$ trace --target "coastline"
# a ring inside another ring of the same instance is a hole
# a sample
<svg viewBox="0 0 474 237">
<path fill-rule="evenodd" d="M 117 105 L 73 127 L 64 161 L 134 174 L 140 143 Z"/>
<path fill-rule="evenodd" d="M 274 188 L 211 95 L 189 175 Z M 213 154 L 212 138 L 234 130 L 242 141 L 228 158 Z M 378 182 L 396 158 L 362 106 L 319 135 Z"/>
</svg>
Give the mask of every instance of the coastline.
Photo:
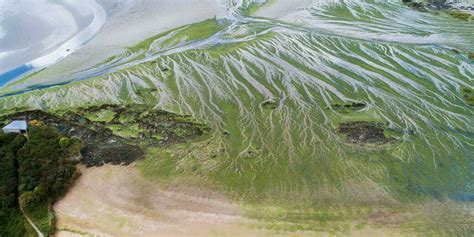
<svg viewBox="0 0 474 237">
<path fill-rule="evenodd" d="M 131 1 L 125 1 L 116 0 L 110 1 L 98 0 L 97 2 L 104 8 L 107 13 L 107 21 L 99 32 L 89 41 L 77 50 L 71 56 L 64 58 L 42 71 L 40 75 L 35 75 L 34 80 L 25 81 L 20 84 L 11 83 L 8 87 L 0 88 L 1 92 L 14 91 L 21 91 L 25 89 L 39 85 L 45 85 L 61 83 L 61 82 L 74 80 L 71 75 L 94 66 L 111 56 L 119 54 L 127 47 L 145 39 L 166 31 L 182 26 L 198 22 L 215 17 L 222 17 L 225 13 L 225 8 L 214 0 L 193 1 L 181 0 L 163 0 L 155 1 L 151 0 Z"/>
<path fill-rule="evenodd" d="M 56 15 L 65 16 L 62 18 L 58 17 L 53 23 L 53 19 L 46 19 L 44 22 L 34 23 L 35 18 L 27 19 L 25 25 L 33 25 L 22 29 L 12 33 L 5 32 L 4 38 L 1 40 L 6 42 L 13 41 L 12 38 L 22 38 L 21 35 L 30 33 L 28 27 L 34 28 L 35 24 L 39 25 L 49 32 L 49 35 L 43 35 L 44 39 L 38 45 L 24 49 L 17 49 L 13 50 L 3 49 L 2 53 L 4 56 L 0 58 L 0 62 L 8 62 L 13 58 L 20 58 L 19 60 L 4 64 L 3 68 L 0 68 L 0 86 L 8 85 L 21 78 L 22 75 L 42 69 L 70 55 L 94 37 L 100 30 L 105 23 L 107 18 L 105 9 L 94 0 L 87 0 L 80 3 L 67 2 L 55 4 L 51 3 L 42 3 L 46 9 L 54 4 L 54 9 L 63 10 Z M 22 17 L 21 13 L 18 9 L 17 15 L 12 14 L 11 18 Z M 12 4 L 11 8 L 20 8 L 21 2 L 16 5 Z M 35 34 L 26 36 L 26 38 L 35 38 Z M 69 27 L 74 29 L 67 31 L 63 29 Z M 7 19 L 5 28 L 12 27 L 7 25 L 9 19 Z M 66 18 L 68 22 L 63 24 L 61 21 L 65 21 Z M 30 56 L 26 51 L 30 50 Z M 26 19 L 29 14 L 25 14 Z M 57 40 L 58 38 L 65 40 Z"/>
</svg>

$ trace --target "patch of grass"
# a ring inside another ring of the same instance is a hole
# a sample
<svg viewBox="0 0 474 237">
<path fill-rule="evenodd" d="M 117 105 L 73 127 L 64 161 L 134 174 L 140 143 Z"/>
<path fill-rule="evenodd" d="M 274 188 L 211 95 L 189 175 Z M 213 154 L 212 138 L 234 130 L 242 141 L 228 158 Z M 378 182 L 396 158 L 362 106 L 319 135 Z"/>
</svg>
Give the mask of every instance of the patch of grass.
<svg viewBox="0 0 474 237">
<path fill-rule="evenodd" d="M 256 2 L 248 2 L 246 6 L 242 9 L 240 10 L 242 11 L 241 13 L 245 16 L 251 16 L 255 14 L 258 10 L 267 5 L 267 6 L 272 4 L 275 3 L 275 0 L 264 0 L 266 1 Z"/>
<path fill-rule="evenodd" d="M 464 97 L 466 101 L 470 106 L 474 106 L 474 95 L 465 94 Z"/>
<path fill-rule="evenodd" d="M 134 51 L 142 50 L 146 50 L 150 49 L 151 44 L 163 37 L 171 34 L 175 35 L 169 39 L 165 39 L 163 42 L 159 42 L 161 46 L 172 45 L 177 44 L 184 41 L 192 41 L 204 39 L 209 37 L 225 27 L 227 24 L 220 22 L 216 18 L 210 19 L 183 27 L 165 32 L 145 40 L 132 47 L 128 49 Z"/>
<path fill-rule="evenodd" d="M 462 87 L 461 90 L 464 94 L 463 96 L 466 101 L 470 106 L 474 106 L 474 97 L 473 90 L 470 88 L 466 87 Z"/>
<path fill-rule="evenodd" d="M 384 136 L 388 138 L 389 139 L 396 139 L 398 140 L 402 138 L 404 134 L 403 133 L 403 132 L 396 130 L 388 128 L 384 130 Z"/>
<path fill-rule="evenodd" d="M 29 224 L 24 218 L 22 214 L 18 209 L 12 208 L 8 208 L 0 207 L 0 236 L 18 237 L 31 236 L 36 236 L 34 231 Z"/>
<path fill-rule="evenodd" d="M 63 232 L 68 232 L 79 235 L 86 236 L 93 236 L 93 235 L 87 232 L 82 231 L 74 229 L 67 227 L 63 227 L 65 228 L 58 229 L 58 231 Z"/>
<path fill-rule="evenodd" d="M 116 113 L 113 111 L 104 109 L 104 110 L 99 111 L 94 113 L 88 113 L 83 116 L 92 121 L 99 122 L 103 122 L 107 123 L 112 121 L 115 117 Z"/>
<path fill-rule="evenodd" d="M 274 101 L 268 100 L 266 101 L 265 101 L 261 104 L 262 108 L 270 110 L 273 110 L 277 108 L 278 107 L 278 103 Z"/>
<path fill-rule="evenodd" d="M 141 132 L 145 131 L 144 129 L 140 128 L 138 124 L 133 124 L 131 125 L 126 125 L 128 126 L 120 125 L 106 125 L 105 127 L 111 130 L 115 135 L 126 138 L 138 138 Z"/>
<path fill-rule="evenodd" d="M 182 31 L 178 32 L 173 38 L 175 38 L 174 41 L 181 39 L 189 41 L 192 41 L 205 39 L 218 32 L 219 30 L 224 28 L 225 24 L 221 24 L 218 20 L 214 19 L 210 19 L 208 20 L 190 25 Z"/>
<path fill-rule="evenodd" d="M 133 46 L 128 48 L 129 50 L 133 51 L 148 50 L 151 44 L 156 40 L 162 37 L 167 35 L 173 31 L 174 30 L 170 30 L 149 38 L 143 41 L 142 41 L 137 44 Z M 177 28 L 180 29 L 182 28 Z"/>
<path fill-rule="evenodd" d="M 465 93 L 470 94 L 472 93 L 472 89 L 467 87 L 463 87 L 462 86 L 461 91 Z"/>
<path fill-rule="evenodd" d="M 148 151 L 148 157 L 144 160 L 139 163 L 139 166 L 142 174 L 147 178 L 153 180 L 166 179 L 170 177 L 174 173 L 175 169 L 175 161 L 171 155 L 164 149 L 159 149 L 157 148 L 153 149 L 149 148 Z"/>
<path fill-rule="evenodd" d="M 355 102 L 351 103 L 347 103 L 345 104 L 336 103 L 332 105 L 332 108 L 336 111 L 340 113 L 347 114 L 353 112 L 359 111 L 365 108 L 366 108 L 367 105 L 365 103 L 359 102 Z"/>
<path fill-rule="evenodd" d="M 26 213 L 35 224 L 45 236 L 48 236 L 54 232 L 54 224 L 55 219 L 52 211 L 50 207 L 47 203 L 37 203 L 39 204 L 32 205 L 27 207 Z"/>
<path fill-rule="evenodd" d="M 472 15 L 470 13 L 464 12 L 453 12 L 449 13 L 449 15 L 455 18 L 460 20 L 467 21 L 471 18 Z"/>
<path fill-rule="evenodd" d="M 119 121 L 120 123 L 125 125 L 127 124 L 134 123 L 136 121 L 136 117 L 131 114 L 124 114 L 120 115 Z"/>
<path fill-rule="evenodd" d="M 469 54 L 468 52 L 468 58 L 472 60 L 474 60 L 474 52 L 470 52 Z"/>
<path fill-rule="evenodd" d="M 251 3 L 244 9 L 242 13 L 246 16 L 250 16 L 254 14 L 263 4 L 254 2 Z"/>
<path fill-rule="evenodd" d="M 288 232 L 296 232 L 303 231 L 331 233 L 337 234 L 348 233 L 353 228 L 361 228 L 366 224 L 369 217 L 372 212 L 371 208 L 360 206 L 353 206 L 349 207 L 339 206 L 312 206 L 308 207 L 294 206 L 284 206 L 245 206 L 244 211 L 249 218 L 255 221 L 252 225 L 252 227 Z"/>
</svg>

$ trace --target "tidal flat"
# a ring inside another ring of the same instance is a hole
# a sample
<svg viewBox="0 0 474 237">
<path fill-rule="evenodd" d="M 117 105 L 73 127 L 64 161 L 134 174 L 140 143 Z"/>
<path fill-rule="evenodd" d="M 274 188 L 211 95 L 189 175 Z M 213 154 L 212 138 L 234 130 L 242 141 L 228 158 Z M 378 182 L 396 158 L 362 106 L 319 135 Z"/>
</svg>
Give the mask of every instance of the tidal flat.
<svg viewBox="0 0 474 237">
<path fill-rule="evenodd" d="M 474 30 L 474 19 L 456 17 L 458 10 L 427 8 L 422 11 L 397 1 L 300 1 L 294 6 L 283 0 L 269 1 L 243 1 L 190 2 L 202 10 L 180 20 L 173 9 L 187 8 L 185 3 L 159 8 L 163 16 L 144 17 L 144 7 L 156 6 L 151 2 L 115 9 L 111 19 L 97 36 L 73 55 L 31 76 L 0 88 L 0 109 L 4 120 L 21 118 L 34 119 L 68 128 L 64 132 L 83 140 L 81 170 L 84 174 L 62 199 L 53 204 L 58 220 L 56 228 L 59 237 L 76 234 L 141 236 L 162 233 L 171 236 L 187 235 L 272 236 L 384 236 L 469 236 L 473 234 L 474 130 L 473 93 L 474 63 L 469 52 L 474 52 Z M 119 22 L 131 28 L 143 25 L 136 33 L 105 47 L 108 33 L 117 38 L 124 33 L 115 28 Z M 171 21 L 160 24 L 167 11 L 173 11 Z M 94 57 L 103 45 L 105 54 Z M 135 10 L 140 17 L 131 17 Z"/>
</svg>

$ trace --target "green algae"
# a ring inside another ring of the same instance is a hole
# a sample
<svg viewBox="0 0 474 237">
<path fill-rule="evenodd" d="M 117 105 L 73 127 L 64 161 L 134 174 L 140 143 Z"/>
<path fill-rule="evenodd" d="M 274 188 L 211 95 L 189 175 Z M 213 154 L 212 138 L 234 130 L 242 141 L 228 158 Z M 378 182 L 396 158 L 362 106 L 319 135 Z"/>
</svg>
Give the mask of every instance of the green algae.
<svg viewBox="0 0 474 237">
<path fill-rule="evenodd" d="M 470 13 L 464 12 L 450 12 L 449 15 L 457 19 L 464 21 L 469 21 L 470 18 L 471 20 L 472 15 Z"/>
<path fill-rule="evenodd" d="M 114 111 L 105 109 L 104 110 L 96 111 L 84 114 L 84 117 L 92 121 L 99 122 L 103 122 L 108 123 L 112 121 L 115 117 L 116 113 Z"/>
<path fill-rule="evenodd" d="M 120 137 L 127 138 L 139 138 L 141 133 L 143 133 L 145 130 L 141 128 L 140 128 L 138 124 L 134 124 L 126 126 L 122 125 L 110 125 L 104 126 L 114 132 L 112 133 Z M 162 138 L 162 136 L 157 136 L 160 138 Z"/>
<path fill-rule="evenodd" d="M 464 94 L 463 97 L 467 103 L 468 104 L 471 106 L 474 106 L 474 94 L 472 89 L 467 87 L 462 87 L 461 90 Z"/>
<path fill-rule="evenodd" d="M 474 52 L 470 52 L 468 55 L 468 58 L 472 60 L 474 60 Z"/>
<path fill-rule="evenodd" d="M 474 95 L 466 94 L 465 93 L 464 97 L 466 101 L 470 106 L 474 106 Z"/>
<path fill-rule="evenodd" d="M 352 102 L 354 103 L 350 103 L 342 104 L 336 103 L 331 106 L 332 109 L 340 113 L 349 114 L 347 113 L 355 112 L 359 111 L 367 107 L 367 104 L 360 102 Z"/>
<path fill-rule="evenodd" d="M 248 211 L 257 219 L 267 219 L 256 227 L 287 231 L 309 230 L 342 233 L 367 225 L 363 220 L 353 225 L 344 220 L 351 220 L 351 215 L 333 213 L 325 210 L 334 202 L 366 204 L 371 206 L 392 201 L 424 203 L 435 198 L 441 200 L 469 192 L 470 165 L 468 157 L 471 152 L 467 146 L 471 141 L 469 137 L 446 129 L 446 120 L 460 126 L 460 131 L 469 131 L 469 125 L 453 118 L 444 119 L 437 111 L 441 110 L 454 111 L 468 122 L 470 112 L 460 107 L 463 102 L 452 98 L 460 93 L 454 86 L 442 91 L 428 78 L 442 79 L 435 70 L 425 67 L 423 77 L 396 60 L 403 60 L 409 65 L 416 65 L 417 60 L 447 72 L 464 83 L 471 83 L 466 76 L 459 73 L 459 59 L 450 51 L 428 46 L 404 46 L 369 42 L 343 41 L 335 37 L 320 37 L 309 34 L 299 35 L 305 42 L 304 47 L 295 46 L 287 41 L 282 46 L 278 41 L 286 36 L 279 33 L 268 33 L 252 40 L 229 44 L 221 44 L 205 49 L 195 49 L 159 58 L 154 61 L 137 65 L 81 85 L 97 87 L 104 81 L 120 84 L 110 79 L 115 77 L 137 87 L 132 90 L 124 83 L 116 95 L 121 104 L 136 100 L 172 110 L 192 114 L 208 122 L 217 131 L 208 140 L 148 150 L 148 157 L 138 164 L 143 175 L 153 180 L 191 180 L 199 176 L 199 181 L 211 183 L 237 200 L 256 203 L 276 203 L 290 200 L 297 203 L 306 200 L 325 204 L 306 214 L 300 211 L 308 207 L 295 207 L 296 211 L 287 209 L 274 213 L 262 207 L 258 212 Z M 342 122 L 375 122 L 385 121 L 386 117 L 401 129 L 388 129 L 384 123 L 376 128 L 387 139 L 403 140 L 373 149 L 362 146 L 351 146 L 332 129 Z M 305 58 L 305 46 L 317 52 L 319 43 L 335 49 L 330 55 L 359 69 L 372 72 L 370 76 L 351 70 L 349 65 L 330 65 L 342 74 L 333 75 L 307 62 L 311 58 Z M 208 30 L 202 34 L 196 29 L 180 28 L 175 36 L 161 45 L 175 45 L 189 39 L 199 40 L 212 34 L 216 29 L 214 23 L 205 23 Z M 145 114 L 118 117 L 119 122 L 131 127 Z M 142 43 L 131 50 L 148 50 L 153 43 L 168 34 L 163 34 Z M 303 60 L 271 48 L 272 44 L 294 49 Z M 371 108 L 340 103 L 349 99 L 355 101 L 370 101 Z M 375 62 L 363 51 L 369 49 L 383 59 Z M 264 55 L 265 51 L 278 54 L 278 63 Z M 329 85 L 337 88 L 339 95 L 335 95 L 321 85 Z M 269 77 L 265 74 L 270 70 L 287 72 L 290 76 L 275 73 Z M 142 80 L 135 82 L 127 77 L 129 73 L 140 76 Z M 347 77 L 365 85 L 360 87 L 347 83 Z M 188 64 L 210 68 L 205 74 Z M 296 70 L 310 81 L 298 81 L 299 74 L 289 74 Z M 171 99 L 167 105 L 159 96 L 166 93 Z M 385 53 L 393 49 L 398 52 L 395 59 Z M 245 57 L 245 53 L 256 58 L 262 56 L 257 63 Z M 171 69 L 164 75 L 158 72 L 162 67 Z M 163 134 L 155 133 L 151 137 L 163 140 Z M 177 65 L 187 74 L 179 76 Z M 186 134 L 179 130 L 173 132 L 179 137 Z M 283 98 L 278 103 L 267 98 Z M 161 83 L 160 90 L 154 89 L 157 82 Z M 139 134 L 127 131 L 123 136 Z M 406 138 L 404 131 L 414 131 Z M 264 63 L 270 67 L 263 69 L 259 66 Z M 404 90 L 410 91 L 410 96 L 403 95 Z M 350 17 L 350 13 L 345 11 L 344 16 Z M 452 64 L 443 64 L 442 59 Z M 390 70 L 398 72 L 396 77 Z M 471 93 L 462 88 L 464 94 Z M 319 208 L 322 214 L 315 214 Z M 331 107 L 336 113 L 327 110 Z M 446 101 L 452 105 L 445 106 Z"/>
<path fill-rule="evenodd" d="M 274 101 L 270 100 L 266 100 L 268 101 L 265 101 L 261 104 L 262 108 L 272 110 L 276 109 L 278 107 L 278 103 Z"/>
<path fill-rule="evenodd" d="M 227 23 L 223 22 L 220 22 L 216 19 L 209 19 L 204 21 L 168 31 L 149 38 L 139 43 L 134 46 L 129 48 L 129 50 L 134 51 L 145 50 L 149 50 L 152 44 L 159 39 L 164 37 L 170 34 L 175 34 L 170 38 L 165 40 L 159 43 L 159 47 L 163 48 L 167 46 L 175 45 L 183 42 L 184 41 L 196 41 L 200 40 L 205 39 L 218 32 L 219 30 L 224 29 Z"/>
<path fill-rule="evenodd" d="M 250 16 L 252 15 L 260 9 L 263 5 L 263 4 L 255 2 L 250 3 L 243 11 L 242 14 L 246 16 Z"/>
<path fill-rule="evenodd" d="M 379 206 L 351 205 L 320 205 L 298 206 L 289 204 L 285 205 L 263 206 L 247 205 L 243 207 L 247 216 L 255 221 L 250 226 L 257 229 L 268 229 L 277 231 L 281 234 L 301 233 L 308 232 L 318 236 L 321 235 L 350 235 L 364 229 L 383 229 L 385 234 L 409 236 L 418 236 L 419 234 L 433 236 L 452 236 L 469 234 L 472 230 L 467 225 L 472 219 L 467 210 L 461 205 L 453 203 L 428 203 L 422 206 L 412 205 L 400 205 L 396 204 L 392 205 Z"/>
</svg>

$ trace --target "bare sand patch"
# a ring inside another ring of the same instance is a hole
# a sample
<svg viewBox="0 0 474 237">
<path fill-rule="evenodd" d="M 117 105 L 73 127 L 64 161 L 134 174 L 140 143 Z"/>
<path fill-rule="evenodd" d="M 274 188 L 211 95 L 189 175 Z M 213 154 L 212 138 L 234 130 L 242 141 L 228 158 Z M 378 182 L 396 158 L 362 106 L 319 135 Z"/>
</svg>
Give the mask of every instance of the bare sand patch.
<svg viewBox="0 0 474 237">
<path fill-rule="evenodd" d="M 312 0 L 294 0 L 290 1 L 286 0 L 275 0 L 272 2 L 264 6 L 256 12 L 256 16 L 271 18 L 279 18 L 284 16 L 290 13 L 298 10 L 298 8 L 306 7 L 310 6 Z"/>
<path fill-rule="evenodd" d="M 166 188 L 141 176 L 137 166 L 118 166 L 106 165 L 101 167 L 86 168 L 81 165 L 80 170 L 82 174 L 68 194 L 54 205 L 57 222 L 56 226 L 58 230 L 55 236 L 66 237 L 91 236 L 151 236 L 155 237 L 166 236 L 285 236 L 313 236 L 318 234 L 324 236 L 330 233 L 322 232 L 303 231 L 289 232 L 255 229 L 250 227 L 257 220 L 250 220 L 241 213 L 237 204 L 233 203 L 220 193 L 207 189 L 183 186 L 174 186 Z M 394 228 L 373 228 L 370 224 L 365 227 L 351 230 L 351 236 L 402 236 L 405 234 Z"/>
<path fill-rule="evenodd" d="M 142 177 L 135 166 L 106 166 L 88 169 L 81 167 L 82 176 L 78 179 L 75 185 L 65 197 L 54 205 L 57 220 L 58 236 L 81 236 L 85 235 L 102 236 L 252 236 L 263 234 L 247 228 L 242 224 L 248 221 L 239 213 L 237 205 L 233 204 L 222 195 L 214 191 L 181 187 L 164 189 L 157 184 L 149 181 Z"/>
</svg>

